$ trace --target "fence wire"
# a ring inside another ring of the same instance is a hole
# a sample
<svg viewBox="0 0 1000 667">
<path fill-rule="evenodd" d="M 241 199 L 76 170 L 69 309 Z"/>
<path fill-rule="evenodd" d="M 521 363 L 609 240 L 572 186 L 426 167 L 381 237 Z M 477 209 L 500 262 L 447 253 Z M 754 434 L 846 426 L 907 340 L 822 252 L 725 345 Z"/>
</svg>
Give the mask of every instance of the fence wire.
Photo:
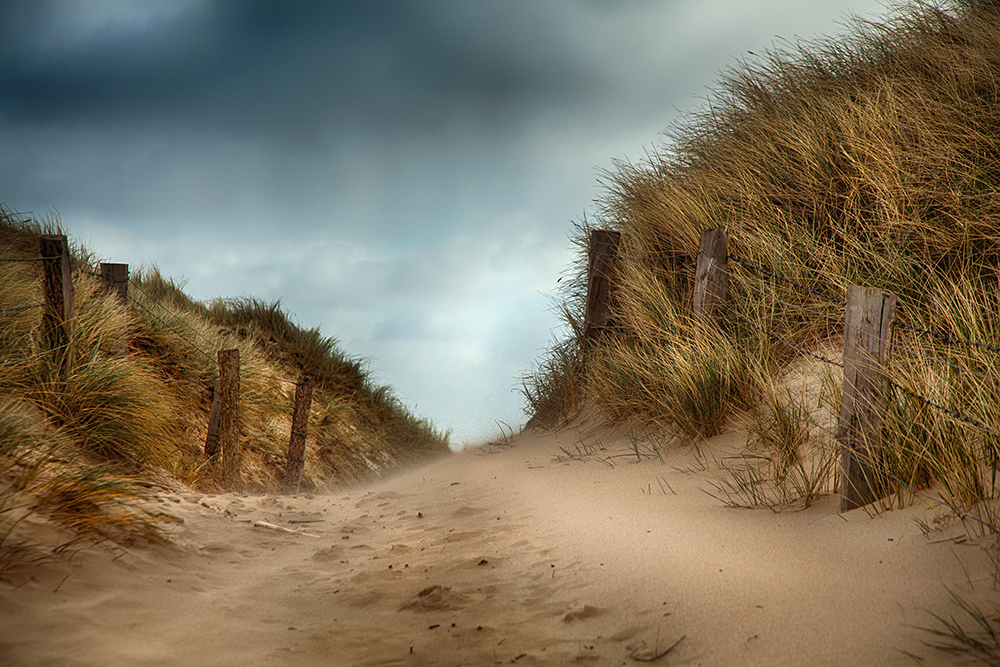
<svg viewBox="0 0 1000 667">
<path fill-rule="evenodd" d="M 266 455 L 287 460 L 292 460 L 286 454 L 282 454 L 244 443 L 240 448 L 248 449 Z M 294 459 L 295 462 L 304 462 L 304 457 L 302 460 Z"/>
<path fill-rule="evenodd" d="M 252 375 L 265 378 L 288 384 L 296 385 L 305 384 L 302 380 L 294 380 L 259 372 L 246 369 L 247 370 L 241 370 L 241 373 Z"/>
<path fill-rule="evenodd" d="M 766 277 L 781 281 L 803 291 L 845 307 L 847 302 L 839 298 L 803 284 L 735 255 L 729 254 L 727 259 Z M 934 337 L 947 343 L 985 349 L 1000 354 L 1000 347 L 977 341 L 961 339 L 944 332 L 922 327 L 895 318 L 892 324 L 915 332 Z M 631 260 L 687 259 L 701 255 L 700 251 L 693 253 L 672 253 L 659 255 L 629 256 L 606 252 L 592 253 L 592 255 Z M 767 295 L 774 300 L 785 305 L 830 319 L 835 319 L 823 313 Z M 762 294 L 765 294 L 754 286 L 742 280 L 727 270 L 717 267 L 741 284 Z"/>
<path fill-rule="evenodd" d="M 902 479 L 870 460 L 865 460 L 866 464 L 879 473 L 901 485 L 914 495 L 919 497 L 927 502 L 946 507 L 964 519 L 972 519 L 995 534 L 1000 535 L 1000 528 L 970 513 L 960 509 L 943 498 L 932 496 L 918 489 L 908 482 Z M 804 418 L 787 410 L 779 404 L 773 404 L 785 415 L 809 426 L 818 428 L 836 439 L 838 434 L 812 419 Z M 763 399 L 767 400 L 766 396 L 752 387 L 742 383 Z M 922 398 L 906 389 L 891 383 L 895 387 L 911 394 L 916 398 Z M 944 411 L 949 409 L 941 407 Z"/>
<path fill-rule="evenodd" d="M 739 283 L 761 295 L 766 298 L 791 308 L 817 316 L 836 323 L 844 323 L 846 318 L 840 317 L 835 317 L 810 308 L 781 299 L 764 291 L 756 286 L 748 283 L 726 269 L 717 266 L 718 269 Z"/>
<path fill-rule="evenodd" d="M 147 300 L 154 304 L 162 310 L 168 313 L 174 318 L 199 337 L 213 347 L 216 343 L 211 340 L 198 331 L 189 324 L 179 315 L 166 307 L 140 287 L 137 281 L 130 279 L 128 283 L 145 296 Z M 133 299 L 134 302 L 139 303 L 134 298 Z"/>
<path fill-rule="evenodd" d="M 893 348 L 906 353 L 912 356 L 943 365 L 947 366 L 960 372 L 982 378 L 1000 382 L 1000 377 L 992 374 L 975 371 L 961 365 L 924 354 L 893 342 L 889 342 L 877 336 L 872 336 L 876 339 L 888 344 Z"/>
<path fill-rule="evenodd" d="M 799 283 L 784 276 L 772 272 L 766 269 L 741 258 L 730 254 L 728 259 L 754 271 L 771 278 L 780 280 L 793 286 L 803 291 L 807 292 L 843 306 L 847 305 L 845 301 Z"/>
<path fill-rule="evenodd" d="M 215 343 L 195 328 L 177 313 L 168 308 L 144 290 L 136 280 L 127 276 L 109 281 L 112 285 L 131 284 L 134 290 L 140 293 L 151 306 L 155 306 L 165 315 L 178 322 L 213 347 Z M 208 352 L 130 293 L 128 300 L 176 335 L 208 360 L 217 363 L 217 358 Z M 9 359 L 0 363 L 0 367 L 10 366 L 41 357 L 69 348 L 72 343 L 68 342 L 19 359 Z M 307 383 L 313 384 L 315 380 L 304 378 L 295 380 L 241 368 L 240 373 L 254 375 L 297 386 Z M 296 463 L 305 463 L 305 451 L 300 459 L 292 459 L 287 455 L 268 450 L 244 443 L 243 447 L 265 455 Z M 270 400 L 251 399 L 240 395 L 239 402 L 266 405 L 276 410 L 285 411 L 290 407 L 286 404 L 280 405 Z M 0 308 L 0 315 L 44 307 L 44 303 Z M 30 258 L 0 258 L 0 262 L 41 262 L 49 260 L 61 259 L 61 256 Z M 103 274 L 83 267 L 77 267 L 78 272 L 98 277 L 104 278 Z M 306 432 L 291 428 L 291 435 L 306 437 Z M 218 443 L 218 435 L 209 433 L 208 439 Z M 339 415 L 332 415 L 338 423 L 346 424 Z"/>
<path fill-rule="evenodd" d="M 928 406 L 948 414 L 954 418 L 969 424 L 992 435 L 1000 437 L 1000 433 L 980 421 L 945 406 L 939 404 L 909 389 L 889 380 L 889 384 L 892 388 L 900 390 L 912 398 Z"/>
<path fill-rule="evenodd" d="M 172 311 L 157 301 L 139 286 L 136 281 L 130 279 L 128 282 L 159 308 L 170 315 L 176 320 L 209 344 L 214 346 L 215 342 L 211 340 L 188 323 L 178 314 Z M 216 361 L 214 357 L 205 351 L 153 313 L 136 299 L 130 297 L 131 300 L 145 310 L 205 356 Z M 296 385 L 302 384 L 302 380 L 294 380 L 282 377 L 241 368 L 241 374 L 247 374 L 274 380 L 279 382 Z"/>
<path fill-rule="evenodd" d="M 991 374 L 974 371 L 963 366 L 932 357 L 889 341 L 876 334 L 861 329 L 847 322 L 846 318 L 834 318 L 823 313 L 787 302 L 767 293 L 760 289 L 743 281 L 733 274 L 719 267 L 726 274 L 765 297 L 791 307 L 839 322 L 863 335 L 917 357 L 948 366 L 956 370 L 982 378 L 1000 382 L 1000 377 Z M 996 431 L 980 421 L 939 404 L 889 380 L 891 385 L 928 406 L 939 410 L 955 418 L 995 435 L 998 435 Z M 756 329 L 790 346 L 800 352 L 822 361 L 843 368 L 843 364 L 825 358 L 808 351 L 774 332 L 762 328 L 739 315 L 734 313 L 737 318 Z"/>
<path fill-rule="evenodd" d="M 894 318 L 892 324 L 919 333 L 932 336 L 948 343 L 981 348 L 1000 353 L 1000 347 L 992 346 L 985 343 L 957 338 L 943 332 L 917 326 Z M 730 255 L 729 259 L 758 273 L 782 281 L 799 289 L 821 297 L 846 307 L 847 302 L 814 289 L 735 256 Z M 793 303 L 782 300 L 772 295 L 768 295 L 758 288 L 742 280 L 734 274 L 718 266 L 725 273 L 741 284 L 775 301 L 800 310 L 838 321 L 844 321 L 844 318 L 832 318 L 828 315 Z M 957 369 L 973 373 L 975 372 L 958 366 Z M 943 361 L 929 358 L 940 363 L 949 363 Z M 899 348 L 903 351 L 913 352 L 904 348 Z M 995 376 L 988 376 L 994 379 L 1000 379 Z M 919 353 L 913 353 L 920 357 Z"/>
<path fill-rule="evenodd" d="M 994 352 L 1000 353 L 1000 347 L 996 347 L 985 343 L 955 338 L 946 333 L 921 327 L 898 320 L 894 320 L 893 325 L 937 338 L 950 344 L 958 344 L 970 347 L 979 347 Z"/>
<path fill-rule="evenodd" d="M 265 399 L 249 398 L 243 395 L 241 395 L 238 399 L 240 403 L 251 405 L 256 405 L 269 407 L 278 410 L 288 410 L 289 405 L 282 405 L 274 401 Z M 294 406 L 294 401 L 290 401 L 290 405 Z M 241 374 L 245 371 L 241 370 Z"/>
<path fill-rule="evenodd" d="M 609 257 L 618 260 L 647 261 L 673 260 L 682 259 L 692 259 L 700 253 L 670 253 L 647 255 L 623 255 L 615 253 L 603 252 L 591 252 L 587 255 L 594 257 Z"/>
<path fill-rule="evenodd" d="M 828 364 L 843 368 L 843 363 L 831 360 L 821 355 L 816 354 L 807 350 L 784 337 L 774 332 L 759 326 L 748 319 L 734 312 L 733 315 L 739 320 L 760 332 L 765 334 L 783 343 L 801 353 Z"/>
<path fill-rule="evenodd" d="M 916 496 L 931 503 L 946 507 L 964 519 L 971 519 L 996 535 L 1000 535 L 1000 528 L 966 511 L 960 509 L 943 498 L 930 496 L 871 460 L 865 462 L 878 473 L 904 487 Z M 889 379 L 889 386 L 894 390 L 899 390 L 911 398 L 993 436 L 1000 437 L 1000 433 L 981 421 L 935 402 Z M 938 359 L 892 343 L 877 335 L 862 331 L 846 322 L 846 318 L 836 318 L 849 327 L 893 347 L 922 358 L 947 365 L 961 372 L 965 372 L 982 378 L 1000 381 L 999 377 L 973 371 L 962 366 Z M 740 321 L 806 355 L 829 364 L 843 368 L 843 364 L 812 353 L 777 333 L 759 326 L 734 311 L 730 311 Z M 942 333 L 909 325 L 898 321 L 892 323 L 954 343 L 1000 351 L 986 344 L 955 339 Z M 721 267 L 717 267 L 731 277 L 765 297 L 795 308 L 816 314 L 829 319 L 835 319 L 823 313 L 781 300 L 743 281 Z M 820 429 L 835 437 L 835 433 L 811 419 L 805 419 L 788 411 L 776 403 L 776 407 L 788 416 Z M 811 292 L 812 290 L 776 274 L 771 274 L 773 278 L 780 279 Z M 756 394 L 766 399 L 759 391 L 747 385 Z M 846 307 L 846 303 L 834 300 Z"/>
<path fill-rule="evenodd" d="M 189 344 L 194 349 L 203 355 L 209 361 L 217 363 L 217 358 L 202 349 L 191 341 L 180 332 L 136 299 L 130 297 L 130 301 L 148 313 L 152 317 L 166 327 L 180 338 Z M 171 311 L 163 308 L 167 313 Z M 175 318 L 179 319 L 175 314 Z"/>
</svg>

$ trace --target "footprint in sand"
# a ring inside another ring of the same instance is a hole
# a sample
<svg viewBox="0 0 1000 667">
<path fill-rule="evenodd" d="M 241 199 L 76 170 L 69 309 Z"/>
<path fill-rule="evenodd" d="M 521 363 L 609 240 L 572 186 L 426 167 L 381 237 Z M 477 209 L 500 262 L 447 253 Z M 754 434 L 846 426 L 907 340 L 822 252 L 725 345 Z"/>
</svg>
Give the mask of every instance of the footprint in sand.
<svg viewBox="0 0 1000 667">
<path fill-rule="evenodd" d="M 346 524 L 341 527 L 340 531 L 343 535 L 343 539 L 348 539 L 349 536 L 366 532 L 367 529 L 363 526 L 354 524 Z"/>
<path fill-rule="evenodd" d="M 343 547 L 336 545 L 321 548 L 314 552 L 311 558 L 316 561 L 321 562 L 331 562 L 340 560 L 343 552 Z"/>
<path fill-rule="evenodd" d="M 379 507 L 383 507 L 389 504 L 393 500 L 402 497 L 397 492 L 391 491 L 387 491 L 376 494 L 369 495 L 358 501 L 355 505 L 356 509 L 377 502 Z"/>
<path fill-rule="evenodd" d="M 446 543 L 459 543 L 475 539 L 483 535 L 485 531 L 478 530 L 476 531 L 465 531 L 448 534 L 443 541 Z"/>
<path fill-rule="evenodd" d="M 347 592 L 342 595 L 343 602 L 350 606 L 357 608 L 364 609 L 372 607 L 384 599 L 385 595 L 382 591 L 369 588 L 351 592 Z"/>
<path fill-rule="evenodd" d="M 400 611 L 408 610 L 421 612 L 426 611 L 456 610 L 462 608 L 468 604 L 468 599 L 463 595 L 454 591 L 449 587 L 438 585 L 433 585 L 422 590 L 400 607 Z"/>
<path fill-rule="evenodd" d="M 476 516 L 482 514 L 485 510 L 479 508 L 468 506 L 464 506 L 457 509 L 454 513 L 454 517 L 469 517 Z"/>
<path fill-rule="evenodd" d="M 581 610 L 568 612 L 563 617 L 563 621 L 566 623 L 583 620 L 597 616 L 604 612 L 603 610 L 597 607 L 590 605 L 585 605 Z"/>
<path fill-rule="evenodd" d="M 200 553 L 208 555 L 217 555 L 233 553 L 236 550 L 228 544 L 208 544 L 198 548 Z"/>
</svg>

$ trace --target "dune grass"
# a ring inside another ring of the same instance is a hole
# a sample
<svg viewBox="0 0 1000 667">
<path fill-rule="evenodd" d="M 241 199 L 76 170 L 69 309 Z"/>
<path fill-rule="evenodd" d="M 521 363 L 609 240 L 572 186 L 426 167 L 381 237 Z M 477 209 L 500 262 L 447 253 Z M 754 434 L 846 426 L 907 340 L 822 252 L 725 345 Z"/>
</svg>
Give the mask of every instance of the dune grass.
<svg viewBox="0 0 1000 667">
<path fill-rule="evenodd" d="M 150 495 L 148 484 L 112 465 L 88 460 L 67 432 L 61 429 L 52 429 L 43 416 L 30 402 L 6 397 L 0 400 L 0 573 L 10 561 L 4 555 L 25 546 L 25 540 L 18 538 L 8 542 L 22 521 L 36 511 L 43 514 L 71 531 L 71 537 L 58 546 L 63 550 L 80 539 L 128 541 L 138 538 L 154 541 L 163 541 L 161 518 L 170 518 L 146 505 Z"/>
<path fill-rule="evenodd" d="M 747 61 L 725 74 L 706 106 L 677 125 L 638 163 L 619 162 L 603 178 L 598 213 L 575 230 L 579 255 L 561 297 L 570 336 L 556 343 L 525 378 L 526 405 L 534 425 L 557 425 L 584 406 L 598 407 L 611 422 L 645 425 L 697 441 L 732 425 L 749 426 L 750 443 L 742 455 L 715 462 L 722 476 L 712 493 L 728 506 L 780 508 L 810 503 L 819 495 L 836 491 L 840 444 L 834 438 L 843 381 L 842 369 L 805 356 L 802 351 L 839 362 L 847 286 L 858 285 L 895 293 L 898 304 L 888 371 L 890 386 L 876 467 L 888 496 L 864 509 L 872 514 L 921 499 L 941 501 L 999 564 L 1000 550 L 1000 222 L 1000 4 L 977 0 L 899 4 L 878 22 L 854 21 L 850 35 L 834 41 L 790 45 Z M 621 233 L 613 309 L 616 331 L 588 349 L 579 333 L 584 321 L 587 235 L 592 227 Z M 997 664 L 998 619 L 994 603 L 976 605 L 956 596 L 958 616 L 937 616 L 928 645 L 952 655 Z M 693 280 L 700 234 L 721 227 L 729 238 L 729 296 L 716 331 L 692 323 Z M 825 368 L 820 401 L 824 416 L 785 389 L 784 375 L 805 358 Z"/>
<path fill-rule="evenodd" d="M 49 350 L 40 335 L 41 272 L 37 262 L 0 262 L 0 284 L 4 298 L 0 322 L 0 543 L 28 513 L 40 511 L 83 535 L 159 537 L 158 514 L 141 509 L 150 483 L 178 481 L 208 492 L 222 490 L 220 467 L 203 454 L 219 349 L 238 348 L 241 354 L 240 439 L 243 449 L 241 472 L 246 492 L 265 492 L 278 490 L 290 433 L 295 382 L 308 373 L 316 383 L 309 423 L 303 488 L 307 489 L 360 480 L 408 460 L 448 452 L 447 436 L 406 410 L 388 387 L 374 383 L 362 360 L 345 356 L 334 340 L 297 326 L 277 305 L 251 299 L 196 302 L 154 268 L 132 270 L 127 304 L 102 293 L 96 258 L 84 248 L 72 248 L 76 317 L 70 349 Z M 59 232 L 57 223 L 38 223 L 0 207 L 0 257 L 37 258 L 39 234 Z"/>
<path fill-rule="evenodd" d="M 802 352 L 762 331 L 770 331 L 804 350 L 835 349 L 840 344 L 846 287 L 852 283 L 896 293 L 899 302 L 890 367 L 892 390 L 883 438 L 886 481 L 897 502 L 906 502 L 916 490 L 939 482 L 947 499 L 968 510 L 997 495 L 1000 363 L 1000 13 L 995 3 L 963 1 L 899 5 L 880 22 L 854 22 L 852 34 L 837 41 L 787 45 L 727 72 L 707 105 L 673 128 L 643 163 L 618 163 L 604 177 L 598 215 L 578 229 L 576 241 L 581 250 L 564 303 L 571 329 L 582 323 L 586 235 L 590 225 L 621 232 L 614 316 L 620 331 L 585 354 L 578 336 L 557 343 L 525 379 L 528 408 L 537 424 L 552 423 L 586 403 L 599 406 L 611 421 L 637 420 L 676 429 L 693 438 L 710 437 L 739 414 L 770 412 L 760 425 L 756 455 L 766 457 L 769 479 L 781 478 L 797 460 L 784 448 L 797 439 L 796 428 L 771 409 L 776 377 Z M 718 226 L 728 231 L 730 260 L 729 299 L 718 331 L 706 332 L 690 321 L 695 258 L 701 231 Z M 805 449 L 835 446 L 824 435 L 796 445 Z M 829 409 L 839 414 L 839 390 L 829 396 Z"/>
<path fill-rule="evenodd" d="M 1000 660 L 1000 607 L 986 600 L 975 600 L 949 590 L 959 614 L 951 614 L 946 618 L 936 614 L 932 614 L 936 622 L 935 627 L 920 628 L 932 637 L 924 641 L 925 645 L 942 653 L 948 654 L 968 664 L 996 665 Z"/>
</svg>

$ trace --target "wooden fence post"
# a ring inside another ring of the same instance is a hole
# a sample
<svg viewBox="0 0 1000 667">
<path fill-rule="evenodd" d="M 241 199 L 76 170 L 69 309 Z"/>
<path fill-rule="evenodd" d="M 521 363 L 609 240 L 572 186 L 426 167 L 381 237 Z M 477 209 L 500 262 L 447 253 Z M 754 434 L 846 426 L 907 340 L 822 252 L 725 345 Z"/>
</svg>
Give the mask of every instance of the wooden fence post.
<svg viewBox="0 0 1000 667">
<path fill-rule="evenodd" d="M 128 264 L 112 263 L 100 263 L 103 293 L 108 294 L 115 294 L 122 304 L 127 303 L 128 274 Z"/>
<path fill-rule="evenodd" d="M 886 494 L 885 479 L 876 471 L 880 462 L 882 429 L 888 389 L 888 381 L 886 371 L 896 305 L 896 295 L 856 286 L 849 286 L 848 290 L 844 337 L 844 373 L 842 406 L 836 437 L 841 444 L 840 491 L 842 497 L 841 512 L 871 503 Z"/>
<path fill-rule="evenodd" d="M 282 486 L 282 493 L 289 493 L 293 491 L 298 494 L 301 476 L 304 465 L 305 451 L 305 443 L 310 409 L 314 385 L 309 375 L 303 375 L 297 383 L 294 400 L 294 407 L 288 451 Z"/>
<path fill-rule="evenodd" d="M 218 360 L 220 375 L 220 404 L 218 436 L 222 452 L 223 482 L 226 491 L 242 493 L 242 483 L 240 470 L 241 458 L 239 435 L 240 426 L 238 408 L 240 376 L 239 349 L 229 349 L 218 351 Z"/>
<path fill-rule="evenodd" d="M 722 229 L 717 228 L 704 231 L 701 236 L 695 276 L 693 309 L 696 319 L 706 323 L 717 323 L 721 317 L 721 307 L 726 301 L 728 290 L 728 240 L 726 232 Z"/>
<path fill-rule="evenodd" d="M 219 416 L 221 408 L 221 397 L 220 378 L 214 379 L 213 393 L 213 397 L 211 405 L 206 440 L 204 450 L 206 455 L 209 457 L 215 456 L 218 450 L 218 432 Z"/>
<path fill-rule="evenodd" d="M 613 297 L 617 252 L 621 233 L 608 230 L 592 230 L 590 237 L 587 304 L 584 327 L 584 338 L 589 348 L 593 346 L 611 324 L 611 305 Z"/>
<path fill-rule="evenodd" d="M 71 338 L 71 329 L 75 314 L 75 310 L 68 242 L 65 235 L 41 235 L 39 247 L 40 257 L 46 258 L 43 262 L 43 288 L 44 296 L 43 329 L 45 337 L 50 348 L 55 348 L 69 343 Z"/>
</svg>

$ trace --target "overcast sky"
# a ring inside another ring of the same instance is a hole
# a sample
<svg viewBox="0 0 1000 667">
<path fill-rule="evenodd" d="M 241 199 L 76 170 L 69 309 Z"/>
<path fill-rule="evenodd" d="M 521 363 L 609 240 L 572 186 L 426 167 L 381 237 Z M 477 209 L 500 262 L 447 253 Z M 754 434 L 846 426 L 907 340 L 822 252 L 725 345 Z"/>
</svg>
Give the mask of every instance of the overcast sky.
<svg viewBox="0 0 1000 667">
<path fill-rule="evenodd" d="M 68 234 L 108 261 L 157 266 L 196 299 L 247 296 L 280 301 L 299 324 L 337 339 L 347 354 L 369 358 L 372 372 L 418 414 L 453 432 L 453 445 L 497 434 L 496 419 L 516 427 L 524 422 L 519 382 L 559 327 L 547 297 L 571 259 L 568 238 L 572 223 L 592 211 L 600 173 L 616 159 L 639 160 L 681 113 L 700 107 L 723 71 L 783 39 L 809 41 L 843 32 L 851 13 L 874 19 L 887 13 L 878 0 L 451 1 L 259 2 L 228 0 L 5 0 L 0 3 L 0 201 L 21 212 L 57 211 Z"/>
</svg>

